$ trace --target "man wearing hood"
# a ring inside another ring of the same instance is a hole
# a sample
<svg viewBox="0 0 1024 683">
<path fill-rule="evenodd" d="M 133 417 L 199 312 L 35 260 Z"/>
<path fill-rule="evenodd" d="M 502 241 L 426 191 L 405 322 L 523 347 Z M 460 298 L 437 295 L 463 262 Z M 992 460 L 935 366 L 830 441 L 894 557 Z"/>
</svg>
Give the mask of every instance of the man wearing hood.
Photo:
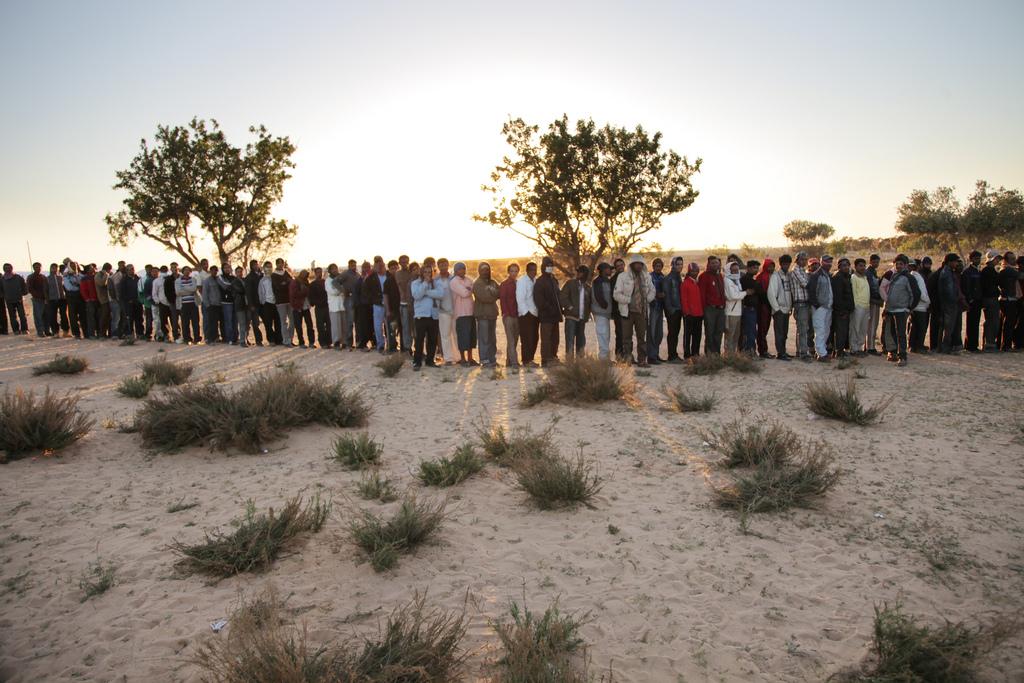
<svg viewBox="0 0 1024 683">
<path fill-rule="evenodd" d="M 999 289 L 997 267 L 1001 261 L 1001 255 L 993 249 L 989 249 L 986 253 L 986 265 L 981 271 L 980 283 L 982 306 L 984 312 L 983 341 L 983 348 L 985 352 L 994 352 L 998 351 L 1000 320 Z"/>
<path fill-rule="evenodd" d="M 559 325 L 563 320 L 561 312 L 559 284 L 554 275 L 554 263 L 552 258 L 545 256 L 542 261 L 541 267 L 542 273 L 534 282 L 533 296 L 538 314 L 541 355 L 541 367 L 558 363 Z"/>
<path fill-rule="evenodd" d="M 768 359 L 773 358 L 768 349 L 767 336 L 772 320 L 772 309 L 767 298 L 767 292 L 773 274 L 776 268 L 775 262 L 770 258 L 765 258 L 755 279 L 758 291 L 757 344 L 757 351 L 760 357 Z"/>
<path fill-rule="evenodd" d="M 680 329 L 683 315 L 681 297 L 683 258 L 679 257 L 674 257 L 671 262 L 670 272 L 664 277 L 661 288 L 662 296 L 662 303 L 667 323 L 667 362 L 673 363 L 680 361 L 678 350 Z"/>
<path fill-rule="evenodd" d="M 788 361 L 792 358 L 788 353 L 786 349 L 788 337 L 789 321 L 793 306 L 792 295 L 792 284 L 789 270 L 792 263 L 792 257 L 788 254 L 783 254 L 779 259 L 779 268 L 770 276 L 766 296 L 771 312 L 775 340 L 776 356 L 779 360 Z"/>
<path fill-rule="evenodd" d="M 654 301 L 656 296 L 654 285 L 641 256 L 637 255 L 630 259 L 629 269 L 620 274 L 616 281 L 613 297 L 618 306 L 620 315 L 626 320 L 626 326 L 623 332 L 623 357 L 632 359 L 632 340 L 635 333 L 636 341 L 637 364 L 641 367 L 648 367 L 646 334 L 649 326 L 648 316 L 650 303 Z"/>
<path fill-rule="evenodd" d="M 830 255 L 826 254 L 821 257 L 820 267 L 809 276 L 807 286 L 808 300 L 812 309 L 812 320 L 814 332 L 814 342 L 816 355 L 819 362 L 829 362 L 828 344 L 831 328 L 833 300 L 832 280 L 829 274 L 832 265 L 833 259 Z"/>
<path fill-rule="evenodd" d="M 611 326 L 612 315 L 617 315 L 614 311 L 616 305 L 612 296 L 612 289 L 610 277 L 612 266 L 605 261 L 597 266 L 598 276 L 594 279 L 591 289 L 591 308 L 595 323 L 595 329 L 599 348 L 598 357 L 603 360 L 610 360 Z"/>
<path fill-rule="evenodd" d="M 706 270 L 698 276 L 697 281 L 703 307 L 703 321 L 705 337 L 705 354 L 720 354 L 722 337 L 725 331 L 725 307 L 726 303 L 724 277 L 720 271 L 721 263 L 717 256 L 708 256 Z"/>
</svg>

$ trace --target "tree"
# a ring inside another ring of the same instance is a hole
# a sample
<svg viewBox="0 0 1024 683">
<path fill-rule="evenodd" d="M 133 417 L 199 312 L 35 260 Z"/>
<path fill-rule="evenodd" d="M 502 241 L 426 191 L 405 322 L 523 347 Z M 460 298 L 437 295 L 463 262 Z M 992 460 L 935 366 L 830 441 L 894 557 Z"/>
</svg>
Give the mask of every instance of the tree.
<svg viewBox="0 0 1024 683">
<path fill-rule="evenodd" d="M 289 170 L 294 167 L 291 157 L 296 149 L 287 137 L 272 137 L 263 126 L 249 128 L 257 138 L 243 149 L 230 145 L 215 119 L 210 124 L 195 118 L 186 126 L 159 126 L 152 146 L 143 138 L 138 153 L 126 170 L 118 171 L 114 189 L 127 191 L 123 209 L 105 217 L 112 244 L 124 246 L 137 237 L 148 237 L 176 252 L 194 266 L 199 264 L 199 242 L 205 238 L 212 242 L 220 262 L 247 261 L 251 255 L 262 254 L 290 243 L 298 227 L 271 216 L 272 207 L 282 198 L 284 182 L 291 177 Z"/>
<path fill-rule="evenodd" d="M 952 187 L 940 187 L 930 192 L 918 189 L 912 191 L 907 200 L 898 208 L 896 231 L 931 242 L 945 249 L 954 248 L 958 253 L 965 249 L 978 249 L 998 243 L 1015 242 L 1024 238 L 1024 198 L 1019 190 L 1003 188 L 993 189 L 986 180 L 978 180 L 975 185 L 975 192 L 968 198 L 967 205 L 962 207 Z"/>
<path fill-rule="evenodd" d="M 512 151 L 491 174 L 491 183 L 480 186 L 493 196 L 493 211 L 473 218 L 516 233 L 534 242 L 543 253 L 551 257 L 560 272 L 572 276 L 581 263 L 593 269 L 608 254 L 627 254 L 651 232 L 659 228 L 663 217 L 680 212 L 692 205 L 699 193 L 691 187 L 691 176 L 700 171 L 701 158 L 692 163 L 672 150 L 661 150 L 661 132 L 650 136 L 640 125 L 632 130 L 607 126 L 598 129 L 592 120 L 578 120 L 573 131 L 565 115 L 540 135 L 538 126 L 526 124 L 522 119 L 510 119 L 501 130 Z"/>
<path fill-rule="evenodd" d="M 825 223 L 802 220 L 793 220 L 786 224 L 782 231 L 784 236 L 792 246 L 816 245 L 831 237 L 835 231 L 833 227 Z"/>
</svg>

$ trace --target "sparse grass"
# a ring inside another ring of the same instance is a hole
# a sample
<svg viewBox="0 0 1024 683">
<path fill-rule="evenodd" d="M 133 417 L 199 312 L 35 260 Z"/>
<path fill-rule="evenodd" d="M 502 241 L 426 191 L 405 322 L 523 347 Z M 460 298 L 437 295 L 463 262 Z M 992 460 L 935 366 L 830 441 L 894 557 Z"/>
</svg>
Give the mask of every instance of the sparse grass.
<svg viewBox="0 0 1024 683">
<path fill-rule="evenodd" d="M 361 498 L 368 500 L 374 500 L 384 503 L 392 502 L 398 498 L 391 479 L 377 467 L 364 471 L 356 487 Z"/>
<path fill-rule="evenodd" d="M 456 485 L 483 469 L 484 464 L 471 444 L 465 444 L 457 448 L 452 457 L 442 457 L 436 460 L 420 462 L 418 476 L 422 483 L 427 486 L 446 487 Z"/>
<path fill-rule="evenodd" d="M 104 564 L 100 560 L 89 564 L 80 577 L 78 587 L 85 593 L 80 602 L 85 602 L 91 598 L 103 594 L 115 585 L 115 579 L 117 568 L 113 563 Z"/>
<path fill-rule="evenodd" d="M 507 616 L 492 623 L 504 651 L 496 663 L 497 673 L 495 680 L 499 683 L 584 683 L 590 679 L 588 674 L 584 641 L 578 631 L 589 620 L 587 615 L 579 616 L 561 613 L 556 602 L 551 605 L 539 616 L 514 601 L 510 603 Z"/>
<path fill-rule="evenodd" d="M 139 399 L 147 396 L 153 385 L 153 380 L 141 375 L 139 376 L 123 378 L 116 390 L 120 394 L 126 397 Z"/>
<path fill-rule="evenodd" d="M 857 669 L 832 676 L 829 680 L 845 683 L 967 683 L 979 680 L 978 660 L 1021 629 L 1021 620 L 1003 618 L 990 623 L 971 627 L 962 622 L 946 621 L 940 626 L 922 625 L 918 619 L 903 612 L 901 604 L 897 602 L 892 608 L 887 605 L 876 606 L 870 656 Z"/>
<path fill-rule="evenodd" d="M 191 509 L 199 506 L 198 502 L 194 501 L 186 503 L 183 497 L 174 503 L 168 506 L 167 512 L 171 514 Z"/>
<path fill-rule="evenodd" d="M 613 524 L 609 524 L 607 527 L 607 530 L 610 535 L 618 535 L 621 531 L 619 527 L 618 527 Z"/>
<path fill-rule="evenodd" d="M 806 405 L 812 412 L 825 417 L 864 426 L 880 421 L 883 413 L 896 396 L 893 395 L 883 399 L 870 408 L 865 408 L 857 395 L 855 380 L 851 377 L 847 381 L 845 388 L 837 382 L 823 381 L 806 385 L 804 397 Z"/>
<path fill-rule="evenodd" d="M 54 374 L 69 375 L 78 374 L 84 371 L 88 368 L 88 363 L 87 359 L 81 357 L 66 355 L 56 355 L 54 359 L 43 364 L 32 368 L 32 375 L 37 376 L 48 374 Z"/>
<path fill-rule="evenodd" d="M 136 337 L 127 337 L 122 339 L 118 346 L 122 347 L 133 346 L 136 344 Z"/>
<path fill-rule="evenodd" d="M 732 352 L 722 354 L 721 358 L 725 365 L 735 371 L 742 374 L 760 373 L 763 369 L 762 365 L 756 360 L 746 353 Z"/>
<path fill-rule="evenodd" d="M 0 401 L 0 464 L 23 457 L 28 453 L 56 451 L 69 445 L 88 434 L 93 425 L 93 420 L 82 414 L 77 407 L 79 397 L 71 395 L 59 398 L 47 389 L 42 396 L 37 398 L 33 391 L 25 392 L 19 389 L 13 392 L 6 391 Z"/>
<path fill-rule="evenodd" d="M 713 392 L 708 394 L 698 395 L 682 389 L 667 386 L 663 389 L 670 402 L 671 407 L 675 410 L 682 413 L 691 412 L 709 412 L 714 408 L 718 401 L 717 395 Z"/>
<path fill-rule="evenodd" d="M 184 384 L 189 378 L 193 371 L 193 366 L 186 364 L 179 364 L 168 360 L 164 357 L 158 356 L 143 363 L 141 367 L 142 371 L 142 377 L 156 384 L 167 386 L 174 386 Z"/>
<path fill-rule="evenodd" d="M 520 405 L 523 407 L 532 407 L 550 399 L 552 395 L 552 386 L 546 382 L 541 382 L 525 392 L 522 397 Z"/>
<path fill-rule="evenodd" d="M 628 368 L 591 356 L 578 356 L 573 359 L 553 367 L 548 372 L 547 380 L 523 397 L 522 406 L 528 407 L 546 400 L 565 403 L 594 403 L 625 399 L 633 394 L 635 382 Z"/>
<path fill-rule="evenodd" d="M 734 474 L 732 483 L 714 488 L 714 494 L 719 506 L 739 509 L 743 514 L 784 510 L 794 507 L 812 507 L 815 501 L 833 487 L 838 481 L 839 471 L 833 467 L 833 459 L 826 449 L 820 449 L 806 454 L 802 457 L 783 464 L 764 461 L 747 474 Z"/>
<path fill-rule="evenodd" d="M 511 467 L 521 460 L 545 457 L 555 452 L 551 434 L 553 428 L 549 427 L 540 433 L 535 434 L 525 427 L 515 427 L 509 433 L 501 424 L 489 425 L 481 422 L 476 428 L 481 447 L 487 457 L 503 467 Z"/>
<path fill-rule="evenodd" d="M 273 589 L 268 589 L 251 603 L 243 605 L 231 615 L 227 633 L 202 645 L 193 661 L 214 681 L 221 683 L 252 683 L 268 681 L 287 683 L 453 683 L 460 680 L 467 655 L 460 647 L 468 626 L 465 611 L 447 611 L 427 608 L 424 596 L 418 595 L 412 600 L 395 608 L 376 635 L 349 640 L 336 645 L 315 646 L 308 642 L 307 630 L 287 623 L 283 603 Z"/>
<path fill-rule="evenodd" d="M 404 353 L 394 353 L 386 356 L 374 365 L 380 369 L 382 376 L 389 378 L 396 377 L 406 362 L 408 356 Z"/>
<path fill-rule="evenodd" d="M 738 419 L 723 426 L 717 434 L 702 431 L 702 435 L 712 448 L 724 457 L 721 464 L 725 467 L 747 467 L 759 465 L 765 462 L 776 465 L 784 464 L 789 461 L 793 452 L 801 447 L 800 439 L 793 431 L 781 423 L 777 422 L 755 421 L 745 425 Z"/>
<path fill-rule="evenodd" d="M 330 502 L 322 502 L 318 494 L 314 494 L 303 506 L 303 497 L 297 496 L 286 502 L 277 513 L 271 507 L 266 514 L 257 514 L 251 500 L 247 505 L 245 516 L 235 531 L 227 533 L 216 530 L 207 534 L 203 542 L 191 546 L 174 540 L 170 547 L 176 553 L 182 556 L 177 566 L 188 573 L 200 573 L 220 577 L 225 577 L 248 571 L 259 571 L 269 567 L 282 551 L 294 544 L 298 537 L 307 532 L 317 533 L 323 527 L 331 508 Z"/>
<path fill-rule="evenodd" d="M 836 370 L 846 370 L 858 366 L 859 362 L 858 358 L 848 355 L 839 358 L 835 367 Z"/>
<path fill-rule="evenodd" d="M 685 374 L 700 376 L 714 375 L 726 367 L 722 354 L 704 354 L 702 355 L 694 356 L 689 359 L 684 367 Z"/>
<path fill-rule="evenodd" d="M 385 519 L 364 510 L 350 523 L 349 529 L 353 542 L 365 552 L 375 570 L 379 572 L 392 568 L 397 564 L 399 554 L 409 552 L 415 547 L 427 541 L 442 525 L 447 518 L 445 502 L 418 501 L 411 494 L 402 501 L 399 508 L 390 519 Z"/>
<path fill-rule="evenodd" d="M 576 457 L 571 460 L 557 454 L 552 454 L 542 457 L 519 460 L 515 467 L 518 484 L 541 509 L 553 509 L 582 503 L 590 507 L 590 501 L 598 494 L 602 487 L 602 479 L 594 471 L 594 466 L 584 458 L 581 446 Z"/>
<path fill-rule="evenodd" d="M 227 450 L 234 448 L 248 452 L 260 452 L 264 443 L 280 437 L 286 430 L 314 423 L 343 428 L 365 426 L 371 410 L 360 392 L 346 390 L 341 383 L 303 376 L 293 369 L 283 369 L 258 375 L 231 393 L 216 384 L 187 385 L 173 388 L 148 398 L 136 414 L 135 426 L 147 448 L 167 452 L 207 441 L 212 449 Z"/>
<path fill-rule="evenodd" d="M 339 435 L 332 444 L 332 452 L 330 458 L 349 470 L 359 470 L 380 465 L 383 446 L 378 442 L 371 438 L 367 432 L 363 432 L 356 435 L 347 434 Z"/>
</svg>

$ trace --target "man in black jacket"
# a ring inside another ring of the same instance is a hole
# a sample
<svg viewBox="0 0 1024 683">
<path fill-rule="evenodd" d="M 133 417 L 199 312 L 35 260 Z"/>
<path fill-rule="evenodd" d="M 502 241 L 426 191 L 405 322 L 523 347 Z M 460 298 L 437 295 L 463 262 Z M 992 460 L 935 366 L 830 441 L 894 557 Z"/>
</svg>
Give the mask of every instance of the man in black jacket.
<svg viewBox="0 0 1024 683">
<path fill-rule="evenodd" d="M 1018 313 L 1018 302 L 1019 272 L 1016 266 L 1017 262 L 1014 252 L 1008 251 L 1003 254 L 1003 266 L 998 272 L 998 280 L 1000 292 L 1001 321 L 1000 326 L 1000 343 L 999 347 L 1003 352 L 1012 350 Z"/>
<path fill-rule="evenodd" d="M 852 284 L 849 259 L 844 257 L 838 261 L 838 272 L 832 277 L 833 301 L 832 326 L 834 341 L 833 353 L 837 357 L 845 357 L 850 347 L 849 339 L 850 317 L 855 307 Z"/>
<path fill-rule="evenodd" d="M 563 320 L 560 302 L 560 292 L 558 282 L 554 275 L 554 261 L 549 257 L 543 257 L 541 267 L 541 274 L 535 281 L 533 294 L 540 324 L 541 367 L 559 362 L 557 351 L 559 344 L 559 325 Z"/>
<path fill-rule="evenodd" d="M 167 321 L 169 321 L 172 338 L 170 341 L 176 341 L 181 337 L 180 326 L 180 313 L 176 303 L 175 281 L 179 275 L 179 265 L 175 262 L 170 263 L 170 271 L 163 281 L 164 296 L 167 302 L 166 306 L 160 305 L 161 315 L 161 328 L 166 330 Z"/>
<path fill-rule="evenodd" d="M 257 260 L 253 259 L 249 263 L 250 270 L 245 276 L 243 280 L 245 291 L 245 301 L 248 314 L 247 318 L 253 333 L 256 346 L 262 346 L 263 338 L 259 325 L 261 309 L 259 298 L 259 283 L 263 275 L 262 271 Z M 247 341 L 247 332 L 245 337 L 239 341 Z"/>
<path fill-rule="evenodd" d="M 969 254 L 969 265 L 963 269 L 961 276 L 961 290 L 966 300 L 968 306 L 966 320 L 966 327 L 964 345 L 967 352 L 974 353 L 979 352 L 979 329 L 983 305 L 982 296 L 980 263 L 982 254 L 976 250 Z"/>
<path fill-rule="evenodd" d="M 681 362 L 678 353 L 679 335 L 683 316 L 681 300 L 682 270 L 684 259 L 678 256 L 672 259 L 670 271 L 664 278 L 662 282 L 663 297 L 662 301 L 667 322 L 667 362 Z"/>
<path fill-rule="evenodd" d="M 998 351 L 1000 320 L 999 291 L 997 266 L 1001 263 L 1002 256 L 993 249 L 989 249 L 986 254 L 986 265 L 981 270 L 980 285 L 982 308 L 984 312 L 983 341 L 983 351 L 992 353 Z"/>
<path fill-rule="evenodd" d="M 937 285 L 938 307 L 942 314 L 942 328 L 943 332 L 940 348 L 942 353 L 949 354 L 957 352 L 961 349 L 962 335 L 962 311 L 964 307 L 964 299 L 960 289 L 960 256 L 954 253 L 948 253 L 944 259 L 942 267 L 937 271 Z"/>
<path fill-rule="evenodd" d="M 942 332 L 942 323 L 943 319 L 938 294 L 938 272 L 932 270 L 933 260 L 928 256 L 924 256 L 920 261 L 919 271 L 926 284 L 926 288 L 929 299 L 928 339 L 930 351 L 938 352 L 941 346 Z M 925 337 L 921 336 L 922 342 Z"/>
</svg>

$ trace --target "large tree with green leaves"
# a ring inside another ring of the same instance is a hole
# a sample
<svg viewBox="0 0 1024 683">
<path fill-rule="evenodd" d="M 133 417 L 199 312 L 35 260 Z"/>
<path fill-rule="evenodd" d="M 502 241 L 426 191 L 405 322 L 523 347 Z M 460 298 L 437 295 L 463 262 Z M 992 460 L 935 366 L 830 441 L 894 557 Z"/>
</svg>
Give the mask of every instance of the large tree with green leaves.
<svg viewBox="0 0 1024 683">
<path fill-rule="evenodd" d="M 209 122 L 195 118 L 186 126 L 159 126 L 152 144 L 143 139 L 138 153 L 127 169 L 118 171 L 114 188 L 127 192 L 123 210 L 105 216 L 111 242 L 122 246 L 139 237 L 149 237 L 196 266 L 201 258 L 201 244 L 208 239 L 216 250 L 219 262 L 244 261 L 288 244 L 296 235 L 297 227 L 271 215 L 273 207 L 282 197 L 284 184 L 294 166 L 291 157 L 296 149 L 287 137 L 274 137 L 262 126 L 249 128 L 255 139 L 242 148 L 230 144 L 216 120 Z"/>
<path fill-rule="evenodd" d="M 511 119 L 501 129 L 512 151 L 491 174 L 491 183 L 481 187 L 494 198 L 491 212 L 475 215 L 474 219 L 520 234 L 535 243 L 544 254 L 551 256 L 560 272 L 573 275 L 578 265 L 588 265 L 592 271 L 598 262 L 612 254 L 624 255 L 634 249 L 653 231 L 659 228 L 664 217 L 688 209 L 699 195 L 690 182 L 693 174 L 700 172 L 701 158 L 691 163 L 685 157 L 661 147 L 661 133 L 649 134 L 639 125 L 633 130 L 607 125 L 599 129 L 592 120 L 579 120 L 573 129 L 566 115 L 550 124 L 542 135 L 537 125 L 529 125 L 521 119 Z"/>
<path fill-rule="evenodd" d="M 975 190 L 964 205 L 957 199 L 954 187 L 939 187 L 932 191 L 915 189 L 897 210 L 896 231 L 920 238 L 947 249 L 953 248 L 957 251 L 1017 243 L 1024 238 L 1024 197 L 1018 189 L 994 188 L 986 181 L 980 180 L 975 183 Z"/>
</svg>

